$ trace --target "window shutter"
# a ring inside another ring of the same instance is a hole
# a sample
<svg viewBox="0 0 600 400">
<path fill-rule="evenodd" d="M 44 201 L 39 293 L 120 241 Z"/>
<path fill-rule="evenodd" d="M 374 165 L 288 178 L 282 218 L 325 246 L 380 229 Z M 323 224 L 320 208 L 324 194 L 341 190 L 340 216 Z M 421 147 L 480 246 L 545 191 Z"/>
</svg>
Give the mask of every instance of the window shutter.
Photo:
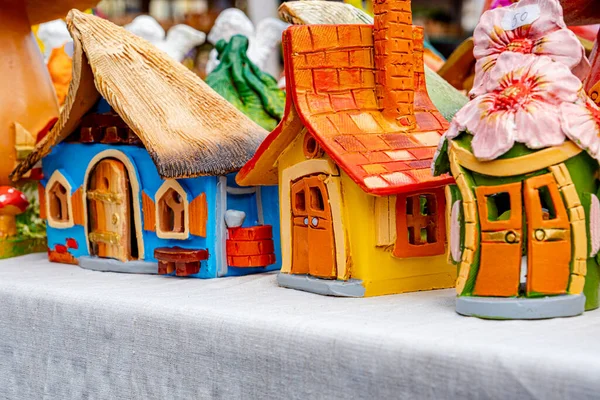
<svg viewBox="0 0 600 400">
<path fill-rule="evenodd" d="M 142 206 L 143 222 L 143 226 L 144 230 L 153 232 L 156 230 L 155 211 L 155 204 L 153 200 L 148 196 L 146 192 L 142 192 Z"/>
<path fill-rule="evenodd" d="M 73 221 L 75 225 L 85 226 L 85 218 L 84 213 L 83 200 L 82 187 L 80 187 L 72 194 L 71 198 L 73 214 Z"/>
<path fill-rule="evenodd" d="M 375 206 L 376 242 L 378 247 L 385 247 L 394 245 L 397 236 L 396 229 L 396 196 L 387 196 L 383 197 L 375 197 Z"/>
<path fill-rule="evenodd" d="M 207 205 L 206 194 L 202 193 L 193 200 L 190 205 L 190 234 L 197 236 L 206 237 L 207 211 Z"/>
<path fill-rule="evenodd" d="M 40 212 L 40 218 L 44 220 L 48 219 L 47 218 L 46 201 L 46 194 L 45 189 L 42 184 L 38 182 L 38 193 Z"/>
</svg>

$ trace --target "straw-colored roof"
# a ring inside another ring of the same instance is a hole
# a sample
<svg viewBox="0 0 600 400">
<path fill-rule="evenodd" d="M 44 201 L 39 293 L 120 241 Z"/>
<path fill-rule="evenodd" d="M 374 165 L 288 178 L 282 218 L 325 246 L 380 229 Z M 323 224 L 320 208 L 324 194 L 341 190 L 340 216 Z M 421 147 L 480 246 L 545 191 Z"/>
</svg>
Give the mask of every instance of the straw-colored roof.
<svg viewBox="0 0 600 400">
<path fill-rule="evenodd" d="M 13 173 L 12 178 L 16 180 L 28 171 L 56 145 L 69 136 L 78 126 L 82 118 L 102 96 L 140 138 L 156 165 L 159 173 L 164 178 L 177 178 L 224 174 L 238 170 L 249 160 L 268 133 L 225 100 L 193 73 L 144 40 L 105 20 L 72 9 L 67 18 L 68 28 L 74 40 L 73 80 L 62 112 L 56 125 L 27 158 Z"/>
</svg>

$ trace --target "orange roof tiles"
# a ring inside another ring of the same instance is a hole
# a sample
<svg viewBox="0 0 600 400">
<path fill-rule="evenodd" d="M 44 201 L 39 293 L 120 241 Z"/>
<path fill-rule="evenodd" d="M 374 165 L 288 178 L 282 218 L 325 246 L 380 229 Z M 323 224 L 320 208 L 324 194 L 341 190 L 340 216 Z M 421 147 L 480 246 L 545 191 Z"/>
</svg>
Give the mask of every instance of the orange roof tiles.
<svg viewBox="0 0 600 400">
<path fill-rule="evenodd" d="M 382 102 L 377 101 L 373 36 L 373 27 L 365 25 L 323 25 L 319 26 L 293 26 L 284 33 L 284 44 L 288 95 L 286 115 L 280 126 L 267 138 L 254 157 L 238 174 L 240 184 L 271 184 L 275 175 L 272 170 L 280 153 L 300 132 L 302 125 L 314 136 L 327 154 L 366 192 L 376 195 L 388 195 L 440 186 L 453 181 L 450 176 L 432 177 L 429 168 L 437 145 L 448 124 L 431 102 L 426 92 L 422 62 L 415 62 L 414 117 L 394 119 L 384 116 Z M 422 29 L 415 31 L 416 41 L 422 40 Z M 418 44 L 415 48 L 415 58 L 422 58 Z M 401 86 L 406 83 L 398 78 L 394 82 Z"/>
</svg>

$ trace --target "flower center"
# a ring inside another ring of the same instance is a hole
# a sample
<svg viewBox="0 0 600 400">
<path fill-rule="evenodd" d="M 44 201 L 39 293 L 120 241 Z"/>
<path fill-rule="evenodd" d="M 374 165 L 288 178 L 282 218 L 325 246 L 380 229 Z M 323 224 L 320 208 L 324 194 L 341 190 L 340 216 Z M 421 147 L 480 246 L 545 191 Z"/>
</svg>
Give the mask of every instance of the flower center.
<svg viewBox="0 0 600 400">
<path fill-rule="evenodd" d="M 495 110 L 515 110 L 525 103 L 532 90 L 531 86 L 524 82 L 517 82 L 503 89 L 498 94 L 494 106 Z"/>
<path fill-rule="evenodd" d="M 531 54 L 533 47 L 533 41 L 527 38 L 518 38 L 511 41 L 506 47 L 507 51 L 525 54 Z"/>
</svg>

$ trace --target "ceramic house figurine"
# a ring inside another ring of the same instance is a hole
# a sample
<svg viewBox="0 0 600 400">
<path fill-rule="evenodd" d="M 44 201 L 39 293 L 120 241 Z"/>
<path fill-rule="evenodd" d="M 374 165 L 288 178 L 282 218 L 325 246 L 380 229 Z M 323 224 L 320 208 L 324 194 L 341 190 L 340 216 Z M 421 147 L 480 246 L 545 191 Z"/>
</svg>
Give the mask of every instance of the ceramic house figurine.
<svg viewBox="0 0 600 400">
<path fill-rule="evenodd" d="M 597 256 L 600 249 L 599 161 L 600 157 L 600 111 L 583 92 L 580 77 L 588 76 L 589 66 L 579 42 L 565 26 L 560 5 L 556 0 L 522 1 L 516 5 L 487 12 L 475 32 L 475 53 L 478 59 L 473 100 L 457 113 L 441 144 L 434 166 L 436 174 L 451 171 L 457 185 L 449 188 L 447 198 L 450 236 L 450 258 L 459 267 L 457 310 L 460 314 L 497 319 L 530 319 L 573 316 L 598 307 L 598 288 L 599 272 Z M 528 43 L 540 43 L 541 48 L 532 47 L 522 51 Z"/>
<path fill-rule="evenodd" d="M 375 25 L 325 25 L 295 26 L 286 30 L 283 40 L 288 87 L 285 117 L 236 177 L 240 185 L 273 185 L 279 183 L 281 208 L 282 268 L 277 280 L 281 286 L 327 295 L 361 297 L 449 287 L 453 285 L 456 270 L 446 263 L 446 243 L 444 186 L 453 180 L 448 176 L 432 177 L 428 166 L 447 123 L 430 101 L 425 85 L 423 58 L 423 30 L 412 26 L 410 0 L 375 1 Z"/>
<path fill-rule="evenodd" d="M 49 260 L 77 264 L 84 268 L 109 271 L 168 274 L 206 278 L 266 271 L 279 268 L 278 245 L 272 238 L 279 233 L 277 188 L 241 188 L 234 183 L 235 173 L 253 154 L 267 133 L 217 94 L 189 70 L 144 40 L 105 20 L 73 10 L 66 19 L 74 42 L 74 74 L 65 106 L 56 125 L 12 175 L 17 180 L 42 158 L 43 170 L 43 208 L 48 224 Z"/>
</svg>

